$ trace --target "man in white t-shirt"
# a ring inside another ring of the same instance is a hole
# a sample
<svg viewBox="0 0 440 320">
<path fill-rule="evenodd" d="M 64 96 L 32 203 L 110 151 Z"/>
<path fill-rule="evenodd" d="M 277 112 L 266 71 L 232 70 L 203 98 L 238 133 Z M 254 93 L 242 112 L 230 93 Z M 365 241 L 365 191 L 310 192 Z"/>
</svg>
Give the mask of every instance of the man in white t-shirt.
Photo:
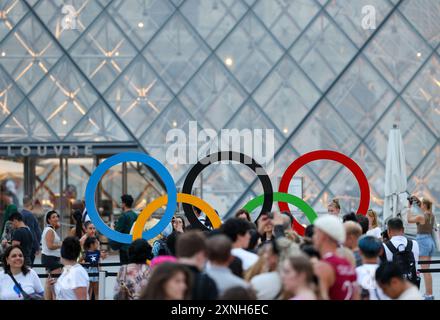
<svg viewBox="0 0 440 320">
<path fill-rule="evenodd" d="M 391 244 L 399 251 L 404 251 L 408 243 L 408 238 L 404 236 L 404 230 L 403 221 L 399 218 L 393 218 L 388 221 L 387 226 L 388 233 L 390 240 Z M 419 256 L 419 248 L 418 243 L 414 240 L 409 240 L 412 241 L 412 252 L 413 253 L 416 265 L 417 267 Z M 387 247 L 386 243 L 383 244 L 386 260 L 390 262 L 393 261 L 393 255 L 389 248 Z"/>
<path fill-rule="evenodd" d="M 376 271 L 379 266 L 378 261 L 379 256 L 382 252 L 382 242 L 374 236 L 365 235 L 359 239 L 358 244 L 362 261 L 362 265 L 356 268 L 357 280 L 358 283 L 362 289 L 361 298 L 366 301 L 368 294 L 368 300 L 389 300 L 389 297 L 386 296 L 378 285 L 375 279 L 375 275 Z"/>
<path fill-rule="evenodd" d="M 233 243 L 232 248 L 233 246 L 232 252 L 231 250 L 232 255 L 238 258 L 242 261 L 243 270 L 246 271 L 257 262 L 258 258 L 256 254 L 246 250 L 248 248 L 251 236 L 250 231 L 251 228 L 250 223 L 243 219 L 235 218 L 231 218 L 226 221 L 222 226 L 222 232 L 227 236 L 228 236 Z"/>
<path fill-rule="evenodd" d="M 422 300 L 422 297 L 417 287 L 408 281 L 404 279 L 402 272 L 398 265 L 391 262 L 385 262 L 378 267 L 376 271 L 376 280 L 378 284 L 385 294 L 394 300 Z"/>
</svg>

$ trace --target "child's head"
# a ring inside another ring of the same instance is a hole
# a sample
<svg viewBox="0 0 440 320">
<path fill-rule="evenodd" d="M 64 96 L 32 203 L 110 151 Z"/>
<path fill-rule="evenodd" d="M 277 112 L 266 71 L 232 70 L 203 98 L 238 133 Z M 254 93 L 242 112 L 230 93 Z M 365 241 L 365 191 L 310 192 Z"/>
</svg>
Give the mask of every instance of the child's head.
<svg viewBox="0 0 440 320">
<path fill-rule="evenodd" d="M 95 237 L 87 237 L 84 243 L 84 250 L 87 251 L 93 251 L 98 249 L 98 247 L 99 243 L 97 238 Z"/>
</svg>

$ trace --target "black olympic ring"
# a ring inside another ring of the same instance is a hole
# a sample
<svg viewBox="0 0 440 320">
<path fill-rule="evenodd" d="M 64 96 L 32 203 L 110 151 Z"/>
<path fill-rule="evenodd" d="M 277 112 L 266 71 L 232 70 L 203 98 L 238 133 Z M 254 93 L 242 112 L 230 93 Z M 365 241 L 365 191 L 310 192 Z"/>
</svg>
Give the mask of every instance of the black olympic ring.
<svg viewBox="0 0 440 320">
<path fill-rule="evenodd" d="M 216 162 L 227 160 L 237 161 L 245 165 L 256 173 L 263 187 L 264 193 L 264 200 L 261 211 L 257 219 L 257 221 L 261 214 L 271 212 L 273 203 L 273 188 L 269 177 L 263 167 L 252 158 L 242 153 L 231 151 L 224 151 L 211 154 L 201 160 L 191 168 L 183 184 L 182 193 L 191 195 L 194 182 L 200 173 L 208 166 Z M 208 230 L 208 228 L 200 222 L 193 211 L 193 207 L 189 204 L 183 202 L 183 207 L 185 215 L 193 228 L 204 230 Z"/>
</svg>

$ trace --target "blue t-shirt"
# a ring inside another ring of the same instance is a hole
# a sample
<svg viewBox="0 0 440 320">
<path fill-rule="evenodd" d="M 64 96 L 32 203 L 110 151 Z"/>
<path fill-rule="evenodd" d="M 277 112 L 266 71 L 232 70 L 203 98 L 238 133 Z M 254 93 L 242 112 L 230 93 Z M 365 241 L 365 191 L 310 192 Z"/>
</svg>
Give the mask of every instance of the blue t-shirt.
<svg viewBox="0 0 440 320">
<path fill-rule="evenodd" d="M 96 251 L 86 251 L 85 254 L 85 262 L 90 264 L 93 267 L 97 267 L 99 263 L 100 257 L 100 251 L 98 250 L 94 250 Z"/>
</svg>

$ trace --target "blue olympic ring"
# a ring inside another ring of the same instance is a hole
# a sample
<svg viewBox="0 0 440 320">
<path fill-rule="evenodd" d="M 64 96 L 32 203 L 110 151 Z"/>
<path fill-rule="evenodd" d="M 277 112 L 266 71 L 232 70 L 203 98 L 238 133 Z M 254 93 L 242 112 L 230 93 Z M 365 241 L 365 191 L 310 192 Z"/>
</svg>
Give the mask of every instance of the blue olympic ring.
<svg viewBox="0 0 440 320">
<path fill-rule="evenodd" d="M 161 220 L 151 229 L 143 232 L 142 237 L 145 239 L 152 239 L 161 233 L 171 221 L 177 206 L 177 190 L 173 178 L 167 169 L 157 160 L 143 153 L 129 152 L 118 154 L 107 159 L 97 167 L 90 178 L 86 188 L 85 201 L 88 214 L 91 220 L 98 230 L 112 240 L 121 243 L 128 244 L 132 243 L 132 235 L 118 232 L 112 229 L 105 224 L 100 217 L 95 204 L 95 195 L 98 184 L 108 169 L 120 163 L 132 161 L 142 163 L 156 171 L 163 181 L 166 187 L 168 200 L 167 207 Z"/>
</svg>

